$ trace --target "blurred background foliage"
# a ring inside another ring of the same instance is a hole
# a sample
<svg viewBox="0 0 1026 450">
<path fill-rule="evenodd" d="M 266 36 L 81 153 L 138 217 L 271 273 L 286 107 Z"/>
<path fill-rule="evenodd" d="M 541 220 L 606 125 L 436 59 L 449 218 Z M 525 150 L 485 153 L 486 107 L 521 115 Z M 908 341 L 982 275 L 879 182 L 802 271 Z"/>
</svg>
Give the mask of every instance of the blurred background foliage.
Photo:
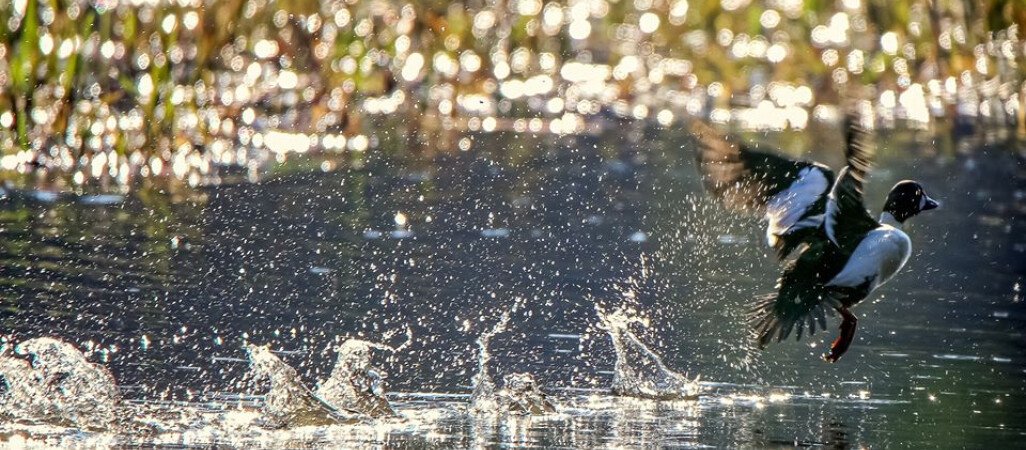
<svg viewBox="0 0 1026 450">
<path fill-rule="evenodd" d="M 803 129 L 813 121 L 835 122 L 846 102 L 875 113 L 878 126 L 928 129 L 943 121 L 955 130 L 970 131 L 980 124 L 1023 128 L 1023 67 L 1026 45 L 1018 36 L 1026 21 L 1026 2 L 1015 0 L 914 0 L 906 2 L 871 0 L 471 0 L 466 2 L 369 0 L 16 0 L 0 3 L 0 144 L 2 169 L 23 171 L 43 167 L 77 173 L 78 179 L 108 177 L 124 182 L 134 177 L 169 172 L 198 179 L 218 166 L 248 166 L 268 155 L 314 150 L 362 152 L 394 137 L 379 116 L 403 122 L 403 134 L 435 129 L 504 130 L 557 134 L 580 133 L 603 121 L 633 119 L 669 127 L 684 117 L 697 116 L 747 129 Z"/>
</svg>

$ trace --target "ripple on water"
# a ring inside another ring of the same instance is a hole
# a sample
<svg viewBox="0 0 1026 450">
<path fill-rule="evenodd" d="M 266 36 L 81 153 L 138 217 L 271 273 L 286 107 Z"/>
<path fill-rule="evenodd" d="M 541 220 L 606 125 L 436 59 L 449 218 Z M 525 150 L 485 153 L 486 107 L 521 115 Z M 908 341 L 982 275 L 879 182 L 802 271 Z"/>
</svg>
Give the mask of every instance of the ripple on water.
<svg viewBox="0 0 1026 450">
<path fill-rule="evenodd" d="M 643 243 L 647 241 L 649 237 L 645 232 L 641 231 L 636 231 L 629 236 L 629 241 L 637 243 Z"/>
<path fill-rule="evenodd" d="M 935 354 L 931 356 L 936 359 L 944 360 L 959 361 L 971 361 L 969 362 L 979 361 L 982 359 L 981 357 L 972 355 L 950 354 Z"/>
<path fill-rule="evenodd" d="M 122 203 L 125 198 L 123 195 L 111 194 L 98 194 L 96 195 L 82 195 L 77 197 L 77 202 L 85 205 L 106 206 L 116 205 Z"/>
</svg>

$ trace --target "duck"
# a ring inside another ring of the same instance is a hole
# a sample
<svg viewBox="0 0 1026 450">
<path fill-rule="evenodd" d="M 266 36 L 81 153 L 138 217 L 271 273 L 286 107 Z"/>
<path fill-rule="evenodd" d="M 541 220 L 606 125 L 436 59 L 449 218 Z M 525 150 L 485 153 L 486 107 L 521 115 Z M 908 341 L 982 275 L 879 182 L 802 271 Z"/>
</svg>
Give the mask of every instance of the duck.
<svg viewBox="0 0 1026 450">
<path fill-rule="evenodd" d="M 836 180 L 835 173 L 825 164 L 815 161 L 792 160 L 774 152 L 760 151 L 726 137 L 699 119 L 692 119 L 690 123 L 690 132 L 695 141 L 697 162 L 705 190 L 728 209 L 752 215 L 762 215 L 766 223 L 766 244 L 775 251 L 778 260 L 783 260 L 802 244 L 821 237 L 821 228 L 826 215 L 827 198 Z M 870 146 L 848 145 L 846 149 L 847 166 L 855 167 L 861 172 L 868 171 L 872 155 Z M 858 122 L 856 118 L 849 116 L 846 122 Z"/>
<path fill-rule="evenodd" d="M 826 329 L 826 313 L 834 310 L 841 318 L 839 334 L 822 358 L 827 362 L 836 362 L 847 352 L 853 342 L 858 321 L 851 309 L 899 272 L 909 260 L 912 248 L 910 239 L 903 228 L 907 221 L 923 212 L 938 208 L 940 203 L 928 195 L 920 182 L 912 180 L 903 180 L 892 186 L 878 220 L 872 217 L 864 205 L 863 186 L 872 152 L 867 133 L 858 120 L 847 120 L 847 146 L 848 164 L 838 174 L 825 198 L 821 209 L 814 204 L 801 214 L 806 218 L 822 215 L 816 228 L 801 230 L 804 234 L 797 257 L 787 261 L 777 282 L 777 292 L 758 297 L 749 319 L 758 348 L 764 348 L 775 338 L 779 343 L 795 331 L 796 340 L 800 340 L 805 330 L 812 336 L 817 326 Z"/>
</svg>

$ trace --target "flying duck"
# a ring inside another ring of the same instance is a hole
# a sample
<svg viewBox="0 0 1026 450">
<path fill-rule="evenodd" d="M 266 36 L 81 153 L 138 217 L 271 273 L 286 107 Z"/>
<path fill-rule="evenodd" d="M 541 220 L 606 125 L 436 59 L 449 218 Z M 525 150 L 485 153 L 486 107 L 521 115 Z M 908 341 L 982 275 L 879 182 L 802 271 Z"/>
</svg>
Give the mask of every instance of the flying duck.
<svg viewBox="0 0 1026 450">
<path fill-rule="evenodd" d="M 864 299 L 901 269 L 911 255 L 911 241 L 902 229 L 904 222 L 922 212 L 937 208 L 939 204 L 927 195 L 919 182 L 908 180 L 899 182 L 891 189 L 879 220 L 872 218 L 864 206 L 863 186 L 868 160 L 861 155 L 868 155 L 867 134 L 857 121 L 848 121 L 847 137 L 849 163 L 838 175 L 825 201 L 822 223 L 817 231 L 808 231 L 802 248 L 797 257 L 787 262 L 777 285 L 778 293 L 760 297 L 752 315 L 753 330 L 759 347 L 763 348 L 775 337 L 778 342 L 787 338 L 794 329 L 799 340 L 806 326 L 810 335 L 816 331 L 816 324 L 825 329 L 825 313 L 832 307 L 841 317 L 840 333 L 824 357 L 826 361 L 835 362 L 849 349 L 854 337 L 857 321 L 850 308 Z"/>
</svg>

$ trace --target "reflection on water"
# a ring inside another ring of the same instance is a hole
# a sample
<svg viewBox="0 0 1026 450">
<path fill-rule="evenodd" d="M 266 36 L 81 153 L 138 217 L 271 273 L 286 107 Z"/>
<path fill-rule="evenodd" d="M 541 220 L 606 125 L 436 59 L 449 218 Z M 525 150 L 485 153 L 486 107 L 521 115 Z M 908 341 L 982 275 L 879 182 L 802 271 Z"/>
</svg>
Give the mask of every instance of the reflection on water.
<svg viewBox="0 0 1026 450">
<path fill-rule="evenodd" d="M 145 182 L 116 202 L 92 202 L 68 195 L 45 201 L 16 185 L 0 205 L 0 319 L 8 346 L 42 335 L 62 338 L 114 373 L 129 416 L 155 432 L 81 435 L 49 424 L 2 422 L 4 439 L 65 443 L 88 438 L 108 442 L 304 442 L 369 443 L 413 441 L 461 446 L 498 443 L 579 446 L 615 444 L 754 445 L 923 446 L 1022 442 L 1025 348 L 1022 344 L 1026 195 L 1022 158 L 1013 149 L 971 145 L 949 152 L 884 135 L 879 167 L 870 177 L 867 198 L 875 210 L 894 181 L 913 175 L 944 201 L 945 209 L 910 225 L 916 255 L 908 268 L 859 311 L 862 331 L 845 362 L 824 365 L 817 357 L 829 343 L 818 339 L 753 353 L 743 344 L 745 304 L 773 287 L 777 267 L 759 245 L 760 228 L 751 220 L 734 216 L 706 200 L 682 135 L 631 123 L 610 134 L 559 137 L 469 133 L 476 145 L 458 153 L 405 152 L 398 146 L 368 156 L 359 168 L 289 172 L 253 184 L 228 182 L 194 190 L 168 179 Z M 267 344 L 305 387 L 330 378 L 348 338 L 400 346 L 406 326 L 414 338 L 400 351 L 373 354 L 373 371 L 388 382 L 387 398 L 398 415 L 353 424 L 277 429 L 257 428 L 266 387 L 248 383 L 244 342 Z M 660 402 L 610 395 L 617 355 L 605 332 L 595 328 L 595 304 L 615 304 L 643 313 L 651 326 L 631 331 L 670 370 L 704 379 L 699 400 Z M 479 362 L 476 341 L 505 311 L 510 316 L 504 331 L 487 343 L 489 376 L 502 381 L 526 372 L 555 407 L 555 414 L 479 416 L 467 408 Z M 834 164 L 841 160 L 839 136 L 818 139 L 811 156 Z M 765 141 L 795 146 L 789 135 L 771 135 Z"/>
</svg>

